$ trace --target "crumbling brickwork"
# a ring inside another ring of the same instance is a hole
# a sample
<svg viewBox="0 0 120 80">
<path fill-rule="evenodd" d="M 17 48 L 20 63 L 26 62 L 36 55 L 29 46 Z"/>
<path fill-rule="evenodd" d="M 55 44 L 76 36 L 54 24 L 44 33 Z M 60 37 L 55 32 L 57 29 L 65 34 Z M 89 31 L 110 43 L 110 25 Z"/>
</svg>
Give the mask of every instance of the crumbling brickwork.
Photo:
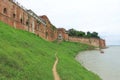
<svg viewBox="0 0 120 80">
<path fill-rule="evenodd" d="M 53 40 L 59 39 L 69 41 L 76 42 L 80 42 L 93 45 L 94 46 L 105 47 L 105 40 L 101 39 L 89 38 L 91 39 L 81 38 L 69 37 L 66 30 L 63 28 L 58 28 L 58 29 L 52 24 L 51 23 L 47 16 L 43 15 L 44 16 L 39 16 L 35 14 L 32 10 L 28 10 L 22 6 L 17 2 L 14 0 L 0 0 L 0 21 L 2 21 L 8 24 L 12 27 L 19 29 L 25 30 L 35 34 L 39 36 L 44 39 L 48 40 L 49 41 L 55 41 Z"/>
<path fill-rule="evenodd" d="M 44 19 L 46 23 L 46 27 L 47 25 L 46 30 L 46 34 L 45 32 L 46 36 L 46 39 L 50 41 L 53 41 L 57 39 L 57 28 L 52 24 L 51 23 L 47 16 L 45 15 L 39 17 L 43 19 Z"/>
<path fill-rule="evenodd" d="M 28 10 L 26 9 L 17 2 L 14 0 L 0 0 L 0 20 L 14 27 L 15 28 L 25 30 L 33 33 L 47 40 L 52 41 L 57 39 L 57 29 L 52 25 L 47 17 L 48 16 L 42 15 L 44 16 L 37 16 L 32 10 Z"/>
<path fill-rule="evenodd" d="M 85 44 L 92 45 L 96 47 L 106 48 L 104 47 L 106 47 L 105 42 L 105 40 L 97 38 L 91 38 L 77 37 L 70 37 L 69 35 L 69 41 L 74 42 L 80 42 Z"/>
<path fill-rule="evenodd" d="M 58 39 L 64 40 L 68 41 L 68 35 L 67 31 L 63 28 L 59 28 L 57 29 L 58 31 Z"/>
</svg>

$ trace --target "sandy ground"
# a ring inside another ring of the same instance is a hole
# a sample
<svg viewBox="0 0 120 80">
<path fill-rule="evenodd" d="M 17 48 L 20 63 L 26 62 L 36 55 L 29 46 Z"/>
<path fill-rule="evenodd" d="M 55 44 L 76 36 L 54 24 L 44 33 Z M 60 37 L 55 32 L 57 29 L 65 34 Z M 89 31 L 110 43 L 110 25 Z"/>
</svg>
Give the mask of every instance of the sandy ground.
<svg viewBox="0 0 120 80">
<path fill-rule="evenodd" d="M 54 80 L 61 80 L 57 72 L 57 69 L 56 69 L 58 61 L 58 58 L 55 54 L 56 59 L 54 64 L 53 67 L 52 71 L 53 71 Z"/>
</svg>

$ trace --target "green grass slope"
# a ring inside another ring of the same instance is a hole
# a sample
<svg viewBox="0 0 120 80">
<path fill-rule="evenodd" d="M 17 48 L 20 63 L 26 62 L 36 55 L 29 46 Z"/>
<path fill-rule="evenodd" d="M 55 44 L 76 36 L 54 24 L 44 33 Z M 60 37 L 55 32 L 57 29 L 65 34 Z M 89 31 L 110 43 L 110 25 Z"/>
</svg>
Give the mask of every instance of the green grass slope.
<svg viewBox="0 0 120 80">
<path fill-rule="evenodd" d="M 42 39 L 31 33 L 25 31 L 14 29 L 7 25 L 1 22 L 0 23 L 0 80 L 53 80 L 52 69 L 55 59 L 55 54 L 57 51 L 57 55 L 59 58 L 59 62 L 57 66 L 57 69 L 60 76 L 62 80 L 100 80 L 100 78 L 96 75 L 91 72 L 88 71 L 77 62 L 74 58 L 77 52 L 81 51 L 91 48 L 87 45 L 81 44 L 80 43 L 64 42 L 58 44 L 55 42 L 49 42 Z"/>
</svg>

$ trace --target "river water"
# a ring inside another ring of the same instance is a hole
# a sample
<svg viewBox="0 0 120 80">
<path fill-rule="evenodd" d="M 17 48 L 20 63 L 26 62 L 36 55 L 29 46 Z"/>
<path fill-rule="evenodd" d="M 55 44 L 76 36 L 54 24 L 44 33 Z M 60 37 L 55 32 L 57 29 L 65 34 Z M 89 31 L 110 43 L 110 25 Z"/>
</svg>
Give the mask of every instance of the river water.
<svg viewBox="0 0 120 80">
<path fill-rule="evenodd" d="M 96 50 L 90 51 L 86 51 L 81 53 L 76 56 L 76 60 L 80 62 L 84 67 L 100 76 L 102 79 L 103 80 L 120 80 L 120 46 L 111 46 L 108 48 L 103 50 L 104 52 L 105 53 L 100 53 L 100 51 Z"/>
</svg>

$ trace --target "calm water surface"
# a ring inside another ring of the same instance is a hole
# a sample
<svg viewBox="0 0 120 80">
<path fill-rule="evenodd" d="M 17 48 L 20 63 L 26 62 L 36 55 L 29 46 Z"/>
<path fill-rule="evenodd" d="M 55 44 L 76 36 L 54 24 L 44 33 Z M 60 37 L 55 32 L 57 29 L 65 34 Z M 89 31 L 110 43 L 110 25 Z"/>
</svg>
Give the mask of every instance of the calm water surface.
<svg viewBox="0 0 120 80">
<path fill-rule="evenodd" d="M 86 51 L 79 54 L 78 54 L 76 58 L 77 60 L 78 61 L 85 67 L 89 70 L 97 74 L 104 80 L 120 80 L 120 46 L 111 46 L 108 48 L 103 50 L 104 52 L 104 54 L 103 54 L 96 50 L 92 51 Z"/>
</svg>

